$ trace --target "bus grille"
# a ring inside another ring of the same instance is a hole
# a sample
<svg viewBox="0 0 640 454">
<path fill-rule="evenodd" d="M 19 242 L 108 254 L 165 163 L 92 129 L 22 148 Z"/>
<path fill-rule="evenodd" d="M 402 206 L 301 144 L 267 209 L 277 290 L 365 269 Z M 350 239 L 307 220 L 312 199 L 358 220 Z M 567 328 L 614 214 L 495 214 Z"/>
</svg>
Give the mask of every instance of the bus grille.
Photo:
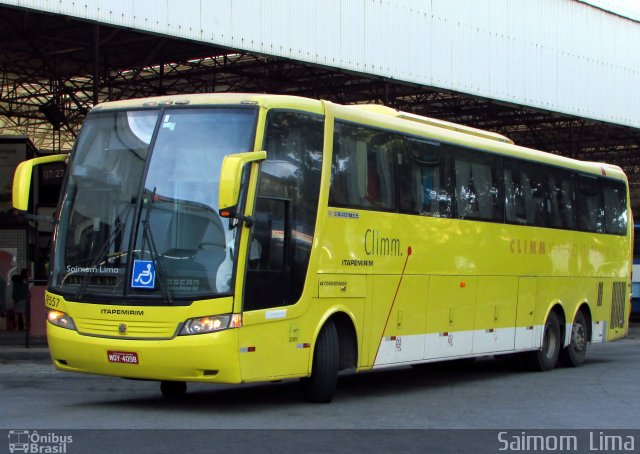
<svg viewBox="0 0 640 454">
<path fill-rule="evenodd" d="M 120 338 L 124 339 L 129 338 L 152 339 L 169 339 L 175 336 L 177 329 L 177 322 L 172 322 L 126 321 L 86 319 L 73 319 L 80 334 L 99 337 Z"/>
<path fill-rule="evenodd" d="M 597 305 L 598 307 L 602 306 L 603 302 L 603 292 L 604 284 L 603 282 L 599 282 L 598 284 L 598 288 Z"/>
<path fill-rule="evenodd" d="M 626 282 L 613 282 L 613 289 L 611 311 L 610 323 L 612 328 L 621 328 L 624 326 L 625 292 L 626 286 Z"/>
</svg>

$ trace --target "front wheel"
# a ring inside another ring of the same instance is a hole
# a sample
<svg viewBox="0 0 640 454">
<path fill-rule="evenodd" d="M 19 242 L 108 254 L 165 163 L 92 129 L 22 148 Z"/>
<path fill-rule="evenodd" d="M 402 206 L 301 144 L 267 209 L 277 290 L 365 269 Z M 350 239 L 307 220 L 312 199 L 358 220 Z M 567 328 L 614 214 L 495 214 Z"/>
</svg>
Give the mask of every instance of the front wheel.
<svg viewBox="0 0 640 454">
<path fill-rule="evenodd" d="M 530 370 L 539 371 L 548 371 L 554 368 L 557 362 L 562 342 L 561 337 L 561 332 L 559 319 L 555 313 L 551 312 L 548 317 L 544 327 L 542 347 L 536 351 L 526 353 L 525 359 L 525 363 Z"/>
<path fill-rule="evenodd" d="M 322 327 L 317 339 L 314 351 L 311 376 L 307 377 L 301 379 L 302 392 L 305 400 L 309 402 L 323 403 L 327 403 L 331 402 L 334 396 L 336 388 L 339 365 L 339 345 L 337 331 L 334 322 L 330 320 Z"/>
<path fill-rule="evenodd" d="M 586 355 L 588 343 L 588 334 L 586 320 L 582 312 L 578 312 L 572 326 L 569 345 L 560 352 L 560 360 L 565 366 L 574 367 L 578 367 L 584 363 Z"/>
</svg>

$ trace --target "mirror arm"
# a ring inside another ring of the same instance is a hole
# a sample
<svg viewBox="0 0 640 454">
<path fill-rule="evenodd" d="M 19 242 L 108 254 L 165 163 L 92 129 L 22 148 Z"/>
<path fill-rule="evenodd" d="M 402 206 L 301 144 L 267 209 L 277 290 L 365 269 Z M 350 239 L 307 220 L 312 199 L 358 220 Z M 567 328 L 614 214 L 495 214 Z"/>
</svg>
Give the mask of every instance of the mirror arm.
<svg viewBox="0 0 640 454">
<path fill-rule="evenodd" d="M 249 228 L 253 227 L 254 223 L 254 218 L 250 216 L 246 216 L 238 214 L 237 213 L 234 217 L 239 220 L 245 223 L 245 225 Z"/>
<path fill-rule="evenodd" d="M 245 216 L 234 211 L 236 210 L 224 209 L 219 211 L 220 216 L 224 218 L 236 219 L 243 222 L 249 228 L 253 227 L 255 221 L 253 217 L 249 216 Z"/>
</svg>

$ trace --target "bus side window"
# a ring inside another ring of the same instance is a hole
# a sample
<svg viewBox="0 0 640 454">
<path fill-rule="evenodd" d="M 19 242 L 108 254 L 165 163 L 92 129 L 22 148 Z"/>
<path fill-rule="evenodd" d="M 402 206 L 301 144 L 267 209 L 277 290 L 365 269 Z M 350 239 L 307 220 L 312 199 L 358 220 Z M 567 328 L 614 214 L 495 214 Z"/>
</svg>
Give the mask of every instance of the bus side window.
<svg viewBox="0 0 640 454">
<path fill-rule="evenodd" d="M 575 217 L 574 194 L 572 177 L 569 172 L 557 170 L 549 168 L 544 170 L 548 173 L 549 185 L 549 225 L 556 228 L 575 229 Z"/>
<path fill-rule="evenodd" d="M 366 143 L 360 141 L 354 133 L 354 127 L 336 122 L 335 127 L 333 151 L 333 158 L 329 200 L 329 204 L 346 207 L 353 206 L 361 206 L 366 195 L 367 177 L 367 154 Z"/>
<path fill-rule="evenodd" d="M 455 153 L 454 167 L 455 181 L 455 191 L 458 213 L 458 218 L 463 219 L 467 218 L 485 220 L 496 222 L 503 222 L 504 217 L 503 210 L 504 203 L 499 175 L 500 162 L 497 157 L 483 155 L 458 148 Z"/>
<path fill-rule="evenodd" d="M 576 209 L 575 196 L 574 181 L 571 174 L 567 173 L 563 177 L 562 181 L 561 198 L 562 198 L 561 207 L 561 211 L 563 212 L 565 220 L 565 227 L 575 230 L 576 228 Z"/>
<path fill-rule="evenodd" d="M 334 136 L 334 149 L 331 184 L 329 200 L 332 205 L 368 209 L 395 210 L 395 149 L 399 136 L 394 135 L 368 127 L 353 125 L 336 122 Z"/>
<path fill-rule="evenodd" d="M 583 231 L 604 233 L 604 212 L 602 200 L 602 195 L 600 187 L 600 180 L 594 176 L 580 175 L 578 178 L 578 189 L 577 193 L 578 211 L 578 229 Z"/>
<path fill-rule="evenodd" d="M 378 146 L 374 145 L 369 147 L 367 166 L 367 199 L 372 206 L 384 209 L 395 209 L 395 184 L 393 158 L 393 142 L 391 141 Z"/>
<path fill-rule="evenodd" d="M 396 168 L 398 203 L 399 212 L 407 214 L 419 214 L 419 192 L 416 183 L 416 172 L 420 171 L 414 164 L 409 154 L 408 142 L 404 139 L 396 149 L 397 157 Z"/>
<path fill-rule="evenodd" d="M 549 172 L 549 198 L 548 205 L 549 223 L 550 227 L 560 228 L 564 227 L 564 220 L 561 214 L 560 202 L 561 194 L 559 186 L 559 181 L 556 174 L 553 172 Z"/>
<path fill-rule="evenodd" d="M 515 179 L 514 170 L 506 165 L 503 167 L 503 173 L 505 196 L 505 220 L 509 223 L 518 223 L 518 205 L 522 205 L 521 191 Z M 506 160 L 505 164 L 509 162 Z"/>
<path fill-rule="evenodd" d="M 626 189 L 624 184 L 620 182 L 603 180 L 603 189 L 605 216 L 605 227 L 606 233 L 618 235 L 626 235 L 627 229 L 627 220 L 628 216 L 626 204 Z"/>
<path fill-rule="evenodd" d="M 527 224 L 543 227 L 548 226 L 547 201 L 549 197 L 548 181 L 545 175 L 545 169 L 540 165 L 532 163 L 523 163 L 521 166 L 521 180 L 523 189 L 527 220 Z"/>
<path fill-rule="evenodd" d="M 443 150 L 443 145 L 437 142 L 410 138 L 406 140 L 407 146 L 405 150 L 406 154 L 403 160 L 405 166 L 398 165 L 398 180 L 400 187 L 400 208 L 402 212 L 406 212 L 435 217 L 450 217 L 452 197 L 449 188 L 449 180 L 446 168 Z M 411 201 L 409 206 L 407 200 Z"/>
<path fill-rule="evenodd" d="M 505 208 L 506 222 L 524 225 L 547 226 L 549 209 L 548 205 L 549 193 L 548 183 L 546 175 L 547 170 L 542 166 L 534 163 L 524 162 L 518 162 L 505 158 L 503 171 L 505 186 Z"/>
</svg>

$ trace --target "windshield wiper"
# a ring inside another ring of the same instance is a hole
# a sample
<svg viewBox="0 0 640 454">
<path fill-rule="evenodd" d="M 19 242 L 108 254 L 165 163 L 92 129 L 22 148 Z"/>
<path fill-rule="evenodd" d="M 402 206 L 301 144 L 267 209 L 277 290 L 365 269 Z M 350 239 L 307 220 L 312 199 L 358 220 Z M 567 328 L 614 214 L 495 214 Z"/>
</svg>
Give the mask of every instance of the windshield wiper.
<svg viewBox="0 0 640 454">
<path fill-rule="evenodd" d="M 141 249 L 141 257 L 144 258 L 145 248 L 145 237 L 149 242 L 149 252 L 157 270 L 160 292 L 169 305 L 174 303 L 171 295 L 171 291 L 166 280 L 166 276 L 164 272 L 163 265 L 159 259 L 160 255 L 158 252 L 154 238 L 150 226 L 150 215 L 152 206 L 154 202 L 156 191 L 156 187 L 154 187 L 147 206 L 145 214 L 145 218 L 142 222 L 143 226 L 143 235 Z"/>
<path fill-rule="evenodd" d="M 133 197 L 129 202 L 126 208 L 126 214 L 124 222 L 120 222 L 120 216 L 116 217 L 116 225 L 91 264 L 90 264 L 89 268 L 95 268 L 103 258 L 103 256 L 107 253 L 115 240 L 121 232 L 127 222 L 131 209 L 131 207 L 135 201 Z M 75 297 L 76 301 L 81 301 L 88 286 L 90 273 L 85 273 L 79 290 Z M 104 258 L 108 259 L 108 256 Z"/>
</svg>

